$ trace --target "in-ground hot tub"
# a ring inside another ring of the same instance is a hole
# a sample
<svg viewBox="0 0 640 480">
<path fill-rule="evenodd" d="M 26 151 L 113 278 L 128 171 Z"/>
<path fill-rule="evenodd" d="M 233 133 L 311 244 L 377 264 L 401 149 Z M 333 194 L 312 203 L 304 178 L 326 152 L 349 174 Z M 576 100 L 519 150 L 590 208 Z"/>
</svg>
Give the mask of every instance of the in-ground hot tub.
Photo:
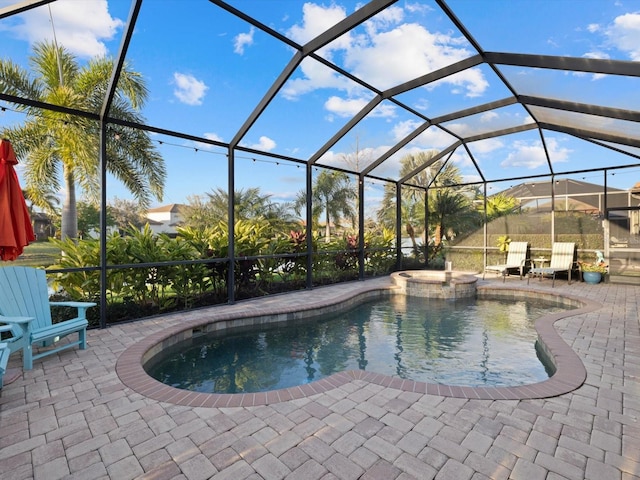
<svg viewBox="0 0 640 480">
<path fill-rule="evenodd" d="M 419 270 L 409 271 L 396 272 L 391 275 L 392 281 L 401 289 L 404 294 L 411 296 L 446 299 L 465 298 L 475 297 L 477 279 L 475 276 L 461 272 L 447 271 Z"/>
</svg>

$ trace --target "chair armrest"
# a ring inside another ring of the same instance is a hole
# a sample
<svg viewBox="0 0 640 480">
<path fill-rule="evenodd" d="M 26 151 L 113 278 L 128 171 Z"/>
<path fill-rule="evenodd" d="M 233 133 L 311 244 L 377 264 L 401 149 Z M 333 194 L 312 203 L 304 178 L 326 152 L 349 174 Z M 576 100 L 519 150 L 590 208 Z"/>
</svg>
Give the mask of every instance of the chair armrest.
<svg viewBox="0 0 640 480">
<path fill-rule="evenodd" d="M 17 324 L 27 324 L 30 322 L 34 320 L 34 318 L 32 317 L 8 317 L 1 315 L 0 316 L 0 322 L 4 323 Z"/>
<path fill-rule="evenodd" d="M 29 335 L 31 321 L 36 320 L 32 317 L 9 317 L 0 315 L 0 323 L 9 324 L 4 326 L 0 326 L 0 331 L 10 331 L 14 337 L 5 340 L 12 342 L 22 337 L 28 337 Z"/>
<path fill-rule="evenodd" d="M 59 306 L 77 308 L 78 312 L 78 319 L 86 319 L 86 310 L 91 307 L 98 305 L 93 302 L 84 302 L 64 301 L 59 302 L 49 302 L 50 306 Z"/>
</svg>

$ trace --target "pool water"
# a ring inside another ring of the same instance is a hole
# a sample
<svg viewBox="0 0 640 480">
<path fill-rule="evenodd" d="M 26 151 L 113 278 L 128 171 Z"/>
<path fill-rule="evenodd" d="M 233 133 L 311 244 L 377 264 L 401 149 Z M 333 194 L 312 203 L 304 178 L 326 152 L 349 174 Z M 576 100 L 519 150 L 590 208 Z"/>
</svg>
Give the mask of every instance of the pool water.
<svg viewBox="0 0 640 480">
<path fill-rule="evenodd" d="M 247 331 L 203 336 L 183 342 L 163 351 L 144 366 L 148 374 L 167 385 L 198 392 L 219 393 L 241 393 L 260 392 L 295 386 L 318 380 L 341 371 L 358 369 L 418 381 L 464 386 L 513 386 L 538 382 L 549 378 L 549 371 L 537 356 L 536 346 L 537 334 L 533 326 L 536 319 L 546 314 L 570 308 L 540 301 L 526 301 L 479 299 L 460 299 L 452 301 L 395 295 L 391 297 L 362 304 L 350 310 L 332 317 L 292 324 L 277 324 Z"/>
</svg>

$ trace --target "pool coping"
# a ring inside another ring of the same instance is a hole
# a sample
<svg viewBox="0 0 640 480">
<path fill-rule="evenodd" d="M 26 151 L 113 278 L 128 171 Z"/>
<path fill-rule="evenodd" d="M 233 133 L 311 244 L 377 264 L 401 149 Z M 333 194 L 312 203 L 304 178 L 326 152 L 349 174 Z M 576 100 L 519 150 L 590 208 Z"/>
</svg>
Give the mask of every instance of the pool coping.
<svg viewBox="0 0 640 480">
<path fill-rule="evenodd" d="M 360 370 L 343 371 L 307 384 L 265 392 L 233 394 L 205 393 L 183 390 L 166 385 L 148 375 L 143 366 L 151 351 L 163 346 L 164 342 L 175 343 L 183 338 L 184 332 L 199 332 L 203 327 L 218 330 L 235 326 L 257 325 L 272 322 L 310 318 L 357 304 L 367 300 L 391 294 L 401 293 L 396 285 L 369 284 L 365 281 L 356 289 L 345 289 L 331 296 L 329 301 L 325 296 L 295 307 L 275 302 L 260 306 L 259 310 L 252 306 L 250 300 L 243 304 L 244 310 L 226 311 L 223 306 L 207 309 L 207 313 L 152 334 L 126 349 L 119 357 L 116 363 L 116 372 L 122 382 L 132 390 L 146 397 L 163 402 L 192 407 L 241 407 L 266 405 L 311 396 L 329 391 L 356 380 L 409 392 L 467 399 L 516 400 L 554 397 L 573 391 L 582 385 L 586 379 L 586 370 L 580 358 L 562 338 L 553 325 L 559 320 L 591 312 L 602 307 L 600 303 L 584 298 L 566 294 L 555 294 L 550 291 L 500 285 L 477 285 L 478 296 L 499 296 L 522 299 L 542 299 L 566 302 L 578 307 L 572 310 L 547 315 L 538 319 L 535 324 L 541 346 L 546 355 L 554 364 L 556 371 L 550 378 L 540 382 L 517 386 L 477 387 L 449 385 L 416 381 Z"/>
</svg>

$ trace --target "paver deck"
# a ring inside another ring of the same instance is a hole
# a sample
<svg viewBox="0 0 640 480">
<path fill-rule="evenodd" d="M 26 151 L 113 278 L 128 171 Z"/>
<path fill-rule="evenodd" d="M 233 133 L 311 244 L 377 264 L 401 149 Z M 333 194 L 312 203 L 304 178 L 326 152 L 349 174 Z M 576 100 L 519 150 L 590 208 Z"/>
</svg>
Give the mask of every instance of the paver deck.
<svg viewBox="0 0 640 480">
<path fill-rule="evenodd" d="M 529 291 L 533 294 L 558 293 L 603 305 L 557 321 L 553 328 L 583 363 L 586 377 L 577 389 L 548 398 L 484 399 L 420 392 L 401 383 L 379 381 L 366 375 L 353 375 L 315 391 L 306 391 L 297 398 L 269 398 L 255 404 L 196 405 L 141 394 L 136 377 L 123 381 L 137 346 L 179 324 L 198 322 L 212 312 L 207 310 L 162 316 L 88 332 L 89 349 L 64 352 L 35 362 L 34 368 L 0 390 L 0 479 L 112 478 L 185 479 L 377 479 L 381 480 L 436 479 L 593 479 L 604 480 L 640 478 L 640 358 L 639 287 L 626 285 L 557 282 L 552 290 L 550 281 L 527 283 L 511 276 L 503 287 L 502 279 L 479 281 L 479 285 Z M 214 308 L 216 314 L 232 318 L 242 312 L 287 311 L 300 305 L 311 305 L 387 284 L 388 279 L 378 279 L 253 300 Z M 20 367 L 19 356 L 10 360 L 10 368 Z"/>
</svg>

